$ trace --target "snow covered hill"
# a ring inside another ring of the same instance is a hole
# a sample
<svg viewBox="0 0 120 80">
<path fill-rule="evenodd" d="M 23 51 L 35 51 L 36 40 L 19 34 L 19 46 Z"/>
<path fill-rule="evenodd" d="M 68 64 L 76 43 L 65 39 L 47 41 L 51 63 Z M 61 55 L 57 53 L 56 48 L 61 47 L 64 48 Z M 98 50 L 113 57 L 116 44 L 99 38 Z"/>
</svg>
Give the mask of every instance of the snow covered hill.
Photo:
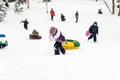
<svg viewBox="0 0 120 80">
<path fill-rule="evenodd" d="M 39 0 L 32 0 L 30 3 L 30 9 L 27 9 L 27 5 L 23 5 L 24 9 L 24 11 L 20 13 L 14 13 L 14 3 L 10 3 L 10 8 L 8 9 L 8 13 L 5 19 L 1 24 L 0 22 L 0 33 L 2 34 L 6 34 L 8 42 L 8 47 L 4 48 L 5 49 L 0 49 L 0 80 L 120 80 L 120 57 L 120 52 L 119 48 L 120 42 L 120 35 L 119 28 L 120 22 L 120 17 L 117 16 L 117 10 L 116 8 L 116 13 L 115 15 L 111 15 L 105 5 L 102 1 L 95 2 L 94 0 L 78 0 L 74 1 L 70 0 L 61 0 L 55 1 L 55 0 L 49 3 L 48 4 L 48 13 L 52 7 L 53 8 L 56 14 L 53 21 L 50 20 L 50 15 L 46 13 L 46 4 L 38 1 Z M 79 41 L 81 45 L 79 49 L 77 50 L 67 50 L 67 54 L 65 55 L 60 55 L 56 56 L 55 57 L 53 49 L 54 41 L 52 42 L 49 41 L 49 29 L 52 25 L 53 26 L 57 27 L 62 31 L 66 38 L 71 39 L 77 40 Z M 97 37 L 98 39 L 97 43 L 93 43 L 93 40 L 87 41 L 87 36 L 86 38 L 85 33 L 88 29 L 93 23 L 95 21 L 99 22 L 98 23 L 99 29 L 99 33 Z M 37 29 L 42 37 L 42 39 L 40 40 L 30 40 L 29 37 L 33 29 Z M 28 30 L 24 30 L 22 22 L 20 25 L 21 20 L 27 19 L 26 18 L 29 20 Z M 76 11 L 77 9 L 79 12 L 79 22 L 75 24 L 75 19 L 74 15 Z M 65 22 L 61 22 L 60 17 L 61 12 L 65 15 L 65 16 L 67 20 Z M 97 14 L 97 12 L 99 8 L 103 8 L 103 14 L 101 15 Z"/>
</svg>

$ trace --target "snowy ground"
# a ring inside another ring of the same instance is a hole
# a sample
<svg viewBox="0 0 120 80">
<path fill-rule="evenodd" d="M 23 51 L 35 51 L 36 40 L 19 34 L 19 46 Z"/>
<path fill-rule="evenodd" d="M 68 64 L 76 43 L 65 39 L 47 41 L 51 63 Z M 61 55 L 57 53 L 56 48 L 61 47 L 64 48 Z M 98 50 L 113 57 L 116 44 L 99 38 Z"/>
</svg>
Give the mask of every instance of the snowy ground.
<svg viewBox="0 0 120 80">
<path fill-rule="evenodd" d="M 77 0 L 73 1 L 63 0 L 53 1 L 49 3 L 48 4 L 48 12 L 52 7 L 55 11 L 56 15 L 54 19 L 54 21 L 50 21 L 50 17 L 49 12 L 47 15 L 46 12 L 46 7 L 45 3 L 43 3 L 37 0 L 34 0 L 30 2 L 30 9 L 27 9 L 25 4 L 24 6 L 24 12 L 20 13 L 14 13 L 13 8 L 13 3 L 10 3 L 10 8 L 8 9 L 8 13 L 6 18 L 5 19 L 1 24 L 0 22 L 0 33 L 6 34 L 9 43 L 8 47 L 5 48 L 0 50 L 0 80 L 120 80 L 120 52 L 119 48 L 120 42 L 120 33 L 119 28 L 120 22 L 120 17 L 117 16 L 117 12 L 118 10 L 116 8 L 116 13 L 115 15 L 111 15 L 105 5 L 102 1 L 96 2 L 93 0 L 88 1 L 86 0 Z M 82 44 L 78 50 L 68 50 L 66 55 L 64 55 L 54 56 L 53 46 L 54 42 L 50 42 L 48 36 L 49 38 L 49 28 L 52 26 L 58 27 L 62 31 L 66 38 L 77 40 Z M 99 30 L 98 39 L 97 43 L 93 43 L 91 39 L 88 43 L 87 38 L 85 35 L 86 29 L 87 31 L 91 24 L 92 25 L 94 21 L 98 21 Z M 29 35 L 32 31 L 33 29 L 37 29 L 42 37 L 42 39 L 40 40 L 29 40 Z M 29 22 L 29 28 L 27 31 L 23 28 L 23 24 L 20 24 L 20 21 L 25 19 L 27 18 Z M 75 20 L 74 15 L 76 11 L 77 9 L 79 12 L 79 22 L 75 24 Z M 63 13 L 67 19 L 66 22 L 61 22 L 60 19 L 60 14 Z M 104 9 L 103 10 L 103 15 L 101 15 L 97 14 L 97 10 L 100 8 Z"/>
</svg>

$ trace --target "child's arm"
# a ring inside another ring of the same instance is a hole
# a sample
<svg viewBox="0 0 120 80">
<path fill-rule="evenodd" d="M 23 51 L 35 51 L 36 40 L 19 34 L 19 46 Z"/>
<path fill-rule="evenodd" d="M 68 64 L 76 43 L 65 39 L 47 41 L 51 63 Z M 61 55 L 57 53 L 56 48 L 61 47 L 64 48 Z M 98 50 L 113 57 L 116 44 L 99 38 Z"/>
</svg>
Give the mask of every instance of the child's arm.
<svg viewBox="0 0 120 80">
<path fill-rule="evenodd" d="M 50 42 L 53 41 L 53 37 L 54 36 L 50 35 L 49 34 Z"/>
<path fill-rule="evenodd" d="M 23 20 L 19 23 L 22 24 L 20 23 L 25 22 Z"/>
</svg>

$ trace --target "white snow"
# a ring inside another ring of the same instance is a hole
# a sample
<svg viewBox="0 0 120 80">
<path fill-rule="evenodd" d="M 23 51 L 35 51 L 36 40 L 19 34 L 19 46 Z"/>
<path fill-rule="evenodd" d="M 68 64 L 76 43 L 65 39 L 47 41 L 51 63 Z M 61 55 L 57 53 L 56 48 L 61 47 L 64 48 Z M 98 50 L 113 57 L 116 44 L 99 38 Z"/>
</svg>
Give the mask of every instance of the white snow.
<svg viewBox="0 0 120 80">
<path fill-rule="evenodd" d="M 35 0 L 31 0 L 30 3 L 30 9 L 27 9 L 27 5 L 23 5 L 24 9 L 24 11 L 20 13 L 14 13 L 14 3 L 10 3 L 10 8 L 8 9 L 8 13 L 4 21 L 0 23 L 0 34 L 6 34 L 8 42 L 8 47 L 4 48 L 5 49 L 0 49 L 0 80 L 120 80 L 120 52 L 119 48 L 120 42 L 120 17 L 117 16 L 118 9 L 116 7 L 116 11 L 115 15 L 111 15 L 105 5 L 102 1 L 95 2 L 95 0 L 55 0 L 49 3 L 48 4 L 48 12 L 49 12 L 51 8 L 53 8 L 56 14 L 53 21 L 50 20 L 50 13 L 46 14 L 46 4 L 41 2 L 42 1 Z M 79 49 L 75 50 L 68 50 L 66 51 L 66 55 L 61 55 L 63 54 L 56 56 L 54 54 L 54 50 L 53 46 L 55 41 L 51 42 L 49 40 L 49 28 L 52 26 L 58 27 L 62 31 L 66 38 L 70 39 L 77 40 L 79 41 L 81 45 Z M 91 40 L 87 42 L 87 36 L 86 38 L 85 33 L 88 29 L 93 23 L 95 21 L 99 22 L 98 23 L 99 29 L 99 33 L 97 37 L 97 43 L 95 43 Z M 37 29 L 42 37 L 42 39 L 40 40 L 30 40 L 29 37 L 33 29 Z M 23 24 L 20 24 L 20 21 L 25 19 L 27 18 L 29 22 L 28 29 L 28 30 L 23 29 Z M 75 24 L 75 19 L 74 15 L 76 11 L 77 9 L 79 13 L 79 22 Z M 65 22 L 61 22 L 60 17 L 61 12 L 62 13 L 63 13 L 67 19 Z M 102 8 L 103 12 L 103 14 L 101 15 L 97 14 L 98 8 Z"/>
</svg>

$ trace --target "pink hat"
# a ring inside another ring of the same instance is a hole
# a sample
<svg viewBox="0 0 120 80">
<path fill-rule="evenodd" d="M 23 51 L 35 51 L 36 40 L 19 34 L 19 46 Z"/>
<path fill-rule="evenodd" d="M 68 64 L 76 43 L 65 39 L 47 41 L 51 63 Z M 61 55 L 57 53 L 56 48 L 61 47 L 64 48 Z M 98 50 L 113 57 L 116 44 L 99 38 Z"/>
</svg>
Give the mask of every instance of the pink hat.
<svg viewBox="0 0 120 80">
<path fill-rule="evenodd" d="M 57 29 L 58 28 L 52 27 L 50 29 L 50 34 L 53 35 L 56 33 Z"/>
</svg>

